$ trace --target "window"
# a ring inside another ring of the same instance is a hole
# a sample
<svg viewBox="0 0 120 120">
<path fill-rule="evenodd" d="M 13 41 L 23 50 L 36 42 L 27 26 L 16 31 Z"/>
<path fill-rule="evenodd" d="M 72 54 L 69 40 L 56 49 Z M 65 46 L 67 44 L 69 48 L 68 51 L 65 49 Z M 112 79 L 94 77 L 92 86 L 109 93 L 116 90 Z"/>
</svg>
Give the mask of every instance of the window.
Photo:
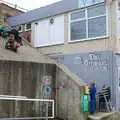
<svg viewBox="0 0 120 120">
<path fill-rule="evenodd" d="M 82 12 L 73 13 L 71 16 L 71 20 L 79 19 L 82 18 L 80 19 L 84 18 L 85 18 L 85 11 L 80 11 Z"/>
<path fill-rule="evenodd" d="M 23 32 L 25 29 L 25 24 L 21 24 L 23 25 L 19 25 L 18 28 L 19 32 Z"/>
<path fill-rule="evenodd" d="M 81 21 L 75 22 L 71 24 L 71 40 L 81 39 L 85 39 L 86 37 L 86 21 L 85 20 Z"/>
<path fill-rule="evenodd" d="M 25 25 L 25 29 L 26 31 L 31 30 L 31 24 L 30 23 Z"/>
<path fill-rule="evenodd" d="M 17 26 L 20 28 L 18 28 L 19 32 L 22 32 L 23 31 L 22 27 L 23 29 L 22 25 Z"/>
<path fill-rule="evenodd" d="M 98 4 L 100 5 L 93 6 L 81 11 L 74 13 L 71 14 L 70 21 L 70 39 L 71 41 L 78 40 L 88 39 L 92 38 L 101 37 L 105 37 L 107 34 L 106 12 L 106 8 L 104 4 Z"/>
<path fill-rule="evenodd" d="M 104 36 L 106 35 L 106 17 L 97 17 L 99 18 L 89 19 L 88 22 L 88 38 L 90 38 Z"/>
<path fill-rule="evenodd" d="M 104 2 L 104 0 L 78 0 L 79 2 L 79 7 L 82 8 L 92 5 Z"/>
</svg>

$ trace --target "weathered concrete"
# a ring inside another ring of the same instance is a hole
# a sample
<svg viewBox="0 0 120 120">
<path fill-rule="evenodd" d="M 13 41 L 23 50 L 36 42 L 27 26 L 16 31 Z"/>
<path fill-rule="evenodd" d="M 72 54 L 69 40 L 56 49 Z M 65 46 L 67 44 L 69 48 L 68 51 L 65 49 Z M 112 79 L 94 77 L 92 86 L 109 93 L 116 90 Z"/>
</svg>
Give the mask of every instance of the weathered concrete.
<svg viewBox="0 0 120 120">
<path fill-rule="evenodd" d="M 98 113 L 94 115 L 90 115 L 89 118 L 89 120 L 120 120 L 120 113 L 118 112 L 112 112 L 110 113 Z"/>
<path fill-rule="evenodd" d="M 18 52 L 16 53 L 15 53 L 9 50 L 6 50 L 5 47 L 6 40 L 5 40 L 1 38 L 0 39 L 0 60 L 16 61 L 24 61 L 28 62 L 43 63 L 48 63 L 55 64 L 55 62 L 51 59 L 41 54 L 39 53 L 41 52 L 37 52 L 37 50 L 29 46 L 20 46 L 22 47 L 18 48 Z"/>
<path fill-rule="evenodd" d="M 42 84 L 42 77 L 46 75 L 51 75 L 54 81 L 55 72 L 54 72 L 56 68 L 55 65 L 49 64 L 40 64 L 29 62 L 24 62 L 6 61 L 0 61 L 0 95 L 7 95 L 22 96 L 26 96 L 29 98 L 44 98 L 41 93 L 42 93 L 42 90 L 40 89 L 38 90 Z M 30 102 L 15 102 L 11 101 L 11 102 L 4 101 L 0 101 L 0 117 L 13 117 L 18 116 L 16 117 L 29 116 L 33 116 L 37 113 L 36 112 L 35 104 Z M 39 84 L 36 82 L 39 81 Z M 39 96 L 37 95 L 38 93 L 39 95 Z M 39 115 L 40 117 L 40 112 Z"/>
<path fill-rule="evenodd" d="M 43 64 L 30 62 L 14 61 L 2 61 L 1 59 L 0 64 L 0 95 L 7 95 L 22 96 L 26 96 L 29 98 L 39 98 L 44 99 L 43 92 L 41 88 L 42 86 L 42 77 L 48 75 L 48 76 L 52 76 L 52 93 L 50 99 L 55 99 L 56 101 L 56 116 L 57 116 L 64 119 L 65 120 L 85 120 L 85 116 L 83 114 L 81 110 L 80 103 L 80 88 L 79 84 L 68 76 L 62 69 L 58 68 L 57 69 L 55 64 Z M 42 104 L 27 102 L 0 101 L 0 117 L 15 117 L 36 116 L 41 116 L 42 114 L 42 110 L 41 106 Z"/>
<path fill-rule="evenodd" d="M 56 116 L 57 116 L 63 119 L 64 120 L 86 120 L 86 118 L 82 111 L 81 110 L 81 104 L 80 100 L 81 92 L 81 87 L 73 80 L 68 76 L 67 77 L 66 73 L 61 70 L 62 69 L 57 68 L 56 85 L 56 112 L 57 110 Z"/>
<path fill-rule="evenodd" d="M 5 40 L 1 39 L 0 44 L 0 94 L 11 95 L 23 96 L 27 96 L 29 98 L 40 98 L 44 99 L 45 98 L 42 92 L 42 77 L 48 75 L 48 76 L 52 76 L 52 93 L 50 99 L 55 99 L 57 104 L 56 105 L 56 115 L 63 118 L 65 120 L 85 120 L 80 108 L 80 86 L 82 86 L 85 84 L 78 76 L 73 73 L 65 66 L 63 64 L 51 59 L 48 57 L 40 53 L 40 52 L 33 48 L 28 45 L 22 46 L 19 48 L 18 53 L 15 53 L 11 51 L 4 49 Z M 44 109 L 40 106 L 44 104 L 25 102 L 14 102 L 0 101 L 0 117 L 13 117 L 34 116 L 41 116 L 42 110 Z"/>
<path fill-rule="evenodd" d="M 115 114 L 117 113 L 115 112 L 111 112 L 107 113 L 103 112 L 98 112 L 100 113 L 96 113 L 93 115 L 88 115 L 88 119 L 91 120 L 104 120 L 105 118 L 109 118 L 109 117 L 114 115 Z"/>
</svg>

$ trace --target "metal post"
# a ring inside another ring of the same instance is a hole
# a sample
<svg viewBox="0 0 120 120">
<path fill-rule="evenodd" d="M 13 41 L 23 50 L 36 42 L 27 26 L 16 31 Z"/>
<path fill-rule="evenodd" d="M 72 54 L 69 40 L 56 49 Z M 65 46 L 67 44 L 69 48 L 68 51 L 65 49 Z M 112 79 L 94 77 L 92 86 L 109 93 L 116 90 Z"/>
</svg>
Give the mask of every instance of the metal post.
<svg viewBox="0 0 120 120">
<path fill-rule="evenodd" d="M 52 108 L 52 113 L 53 119 L 55 116 L 55 111 L 54 106 L 55 108 L 55 103 L 56 102 L 52 101 L 52 106 L 53 110 Z"/>
<path fill-rule="evenodd" d="M 48 120 L 48 102 L 46 102 L 46 116 L 45 114 L 46 118 L 45 120 Z"/>
</svg>

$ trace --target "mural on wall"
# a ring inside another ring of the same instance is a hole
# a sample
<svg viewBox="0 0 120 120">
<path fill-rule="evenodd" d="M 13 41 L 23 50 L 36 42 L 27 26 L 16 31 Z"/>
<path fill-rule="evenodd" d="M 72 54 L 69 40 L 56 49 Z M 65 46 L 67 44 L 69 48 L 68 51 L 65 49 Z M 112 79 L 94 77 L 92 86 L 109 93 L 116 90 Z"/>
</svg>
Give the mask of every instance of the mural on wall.
<svg viewBox="0 0 120 120">
<path fill-rule="evenodd" d="M 69 68 L 72 72 L 78 76 L 83 80 L 88 83 L 90 83 L 94 81 L 97 83 L 97 87 L 101 89 L 104 85 L 106 86 L 110 86 L 112 79 L 112 72 L 113 56 L 112 52 L 108 51 L 103 51 L 105 52 L 94 52 L 75 54 L 68 55 L 64 55 L 63 63 Z"/>
<path fill-rule="evenodd" d="M 96 71 L 96 70 L 103 71 L 107 71 L 108 69 L 108 59 L 107 58 L 103 58 L 101 54 L 91 53 L 90 53 L 87 58 L 83 57 L 84 56 L 76 55 L 73 59 L 73 64 L 79 64 L 84 65 L 85 69 L 85 70 L 89 70 Z"/>
<path fill-rule="evenodd" d="M 52 76 L 43 76 L 42 79 L 42 89 L 43 97 L 47 99 L 50 99 L 52 95 Z"/>
<path fill-rule="evenodd" d="M 52 91 L 53 93 L 52 86 L 52 76 L 44 75 L 46 76 L 42 76 L 41 81 L 42 79 L 41 84 L 41 89 L 42 99 L 52 99 Z M 45 115 L 50 116 L 52 115 L 52 103 L 50 102 L 42 102 L 44 103 L 40 104 L 40 108 L 42 112 L 43 115 L 41 116 L 47 116 Z M 49 113 L 46 112 L 47 110 L 48 112 Z"/>
<path fill-rule="evenodd" d="M 104 2 L 106 0 L 78 0 L 79 2 L 79 8 L 83 8 L 91 5 Z"/>
</svg>

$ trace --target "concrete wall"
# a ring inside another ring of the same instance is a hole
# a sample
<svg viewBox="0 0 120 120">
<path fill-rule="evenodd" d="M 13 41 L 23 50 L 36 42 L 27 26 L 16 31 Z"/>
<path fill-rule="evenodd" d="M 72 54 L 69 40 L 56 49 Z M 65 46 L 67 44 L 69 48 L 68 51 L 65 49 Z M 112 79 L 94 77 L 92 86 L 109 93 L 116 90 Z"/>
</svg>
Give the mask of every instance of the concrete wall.
<svg viewBox="0 0 120 120">
<path fill-rule="evenodd" d="M 52 80 L 56 80 L 55 79 L 55 65 L 46 64 L 42 64 L 32 63 L 22 62 L 0 61 L 0 95 L 5 95 L 22 96 L 26 96 L 29 98 L 44 98 L 42 88 L 41 90 L 42 82 L 42 77 L 48 75 L 48 76 L 52 76 Z M 14 102 L 0 101 L 0 117 L 21 117 L 40 116 L 40 112 L 38 115 L 38 110 L 40 111 L 40 106 L 38 103 L 24 102 Z M 52 91 L 51 98 L 53 98 L 54 94 Z M 51 82 L 55 83 L 53 81 Z"/>
<path fill-rule="evenodd" d="M 81 88 L 69 77 L 64 73 L 61 69 L 57 68 L 56 85 L 56 101 L 57 103 L 56 108 L 57 112 L 56 116 L 63 119 L 64 120 L 86 120 L 86 116 L 87 115 L 83 114 L 81 107 L 81 100 L 80 102 L 81 94 Z"/>
<path fill-rule="evenodd" d="M 29 98 L 54 99 L 56 100 L 55 104 L 56 116 L 57 116 L 64 119 L 65 120 L 85 120 L 85 117 L 81 110 L 80 102 L 81 90 L 81 89 L 77 83 L 69 77 L 61 70 L 54 65 L 50 64 L 41 64 L 25 62 L 5 61 L 0 61 L 0 95 L 24 96 L 25 96 Z M 0 118 L 7 117 L 29 117 L 33 116 L 34 117 L 45 116 L 45 107 L 43 103 L 33 102 L 23 102 L 4 101 L 0 100 Z M 52 77 L 51 82 L 52 84 L 49 86 L 52 88 L 52 92 L 48 95 L 47 95 L 43 92 L 43 88 L 45 85 L 43 79 L 46 75 Z M 50 116 L 51 112 L 49 112 Z"/>
<path fill-rule="evenodd" d="M 41 53 L 42 53 L 46 55 L 51 55 L 55 56 L 61 54 L 65 53 L 64 52 L 64 45 L 54 45 L 56 46 L 51 46 L 38 48 L 36 49 Z"/>
</svg>

